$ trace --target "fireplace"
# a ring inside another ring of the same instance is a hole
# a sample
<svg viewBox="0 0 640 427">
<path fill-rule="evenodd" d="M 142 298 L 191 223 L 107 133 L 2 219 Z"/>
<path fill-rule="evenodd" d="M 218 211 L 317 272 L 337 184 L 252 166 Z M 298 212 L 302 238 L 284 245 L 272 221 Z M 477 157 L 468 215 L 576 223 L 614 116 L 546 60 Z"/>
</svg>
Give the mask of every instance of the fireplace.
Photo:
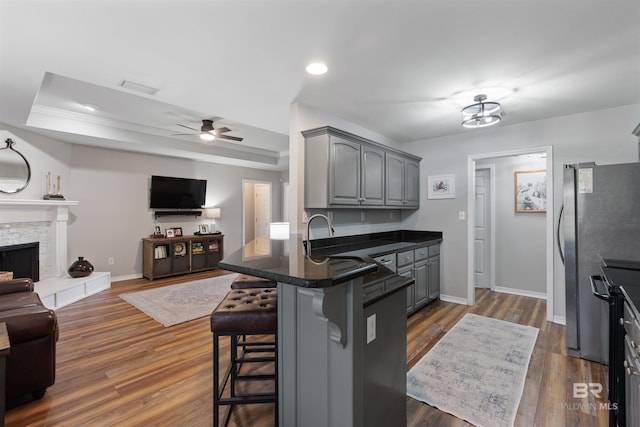
<svg viewBox="0 0 640 427">
<path fill-rule="evenodd" d="M 12 271 L 14 278 L 30 278 L 35 282 L 39 281 L 39 242 L 28 243 L 3 246 L 0 247 L 0 271 Z"/>
</svg>

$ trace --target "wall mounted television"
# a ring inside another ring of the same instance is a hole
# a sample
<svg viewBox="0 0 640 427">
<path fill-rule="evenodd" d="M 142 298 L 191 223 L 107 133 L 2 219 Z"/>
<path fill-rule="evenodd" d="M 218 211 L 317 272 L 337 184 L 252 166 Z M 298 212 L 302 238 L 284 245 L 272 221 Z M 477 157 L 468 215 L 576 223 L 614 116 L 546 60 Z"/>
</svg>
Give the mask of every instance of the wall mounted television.
<svg viewBox="0 0 640 427">
<path fill-rule="evenodd" d="M 151 178 L 150 193 L 150 209 L 198 209 L 203 207 L 205 203 L 207 181 L 205 180 L 183 178 L 160 176 L 153 175 Z"/>
</svg>

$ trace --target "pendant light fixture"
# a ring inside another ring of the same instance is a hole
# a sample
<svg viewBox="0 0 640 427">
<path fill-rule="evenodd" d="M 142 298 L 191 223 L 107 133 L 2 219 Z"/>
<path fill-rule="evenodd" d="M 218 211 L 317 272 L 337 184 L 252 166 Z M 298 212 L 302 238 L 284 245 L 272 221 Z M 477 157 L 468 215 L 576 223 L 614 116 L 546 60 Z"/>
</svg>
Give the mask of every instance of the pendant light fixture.
<svg viewBox="0 0 640 427">
<path fill-rule="evenodd" d="M 479 94 L 474 97 L 475 104 L 469 105 L 461 110 L 462 118 L 462 126 L 469 128 L 476 128 L 485 127 L 497 124 L 501 120 L 502 116 L 501 107 L 499 103 L 495 102 L 484 102 L 488 97 L 484 94 Z"/>
</svg>

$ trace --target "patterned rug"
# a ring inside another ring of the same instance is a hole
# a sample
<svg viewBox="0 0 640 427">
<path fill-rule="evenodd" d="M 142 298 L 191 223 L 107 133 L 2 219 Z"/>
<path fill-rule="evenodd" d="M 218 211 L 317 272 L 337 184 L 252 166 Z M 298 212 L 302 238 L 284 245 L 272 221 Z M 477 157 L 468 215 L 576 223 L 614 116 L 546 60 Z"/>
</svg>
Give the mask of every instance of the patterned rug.
<svg viewBox="0 0 640 427">
<path fill-rule="evenodd" d="M 513 426 L 522 394 L 529 363 L 538 334 L 537 328 L 485 317 L 468 313 L 407 373 L 407 394 L 413 398 L 429 404 L 479 427 L 509 427 Z"/>
<path fill-rule="evenodd" d="M 184 283 L 148 290 L 118 295 L 122 299 L 140 310 L 160 323 L 167 327 L 209 315 L 230 289 L 231 284 L 238 274 L 236 273 Z"/>
</svg>

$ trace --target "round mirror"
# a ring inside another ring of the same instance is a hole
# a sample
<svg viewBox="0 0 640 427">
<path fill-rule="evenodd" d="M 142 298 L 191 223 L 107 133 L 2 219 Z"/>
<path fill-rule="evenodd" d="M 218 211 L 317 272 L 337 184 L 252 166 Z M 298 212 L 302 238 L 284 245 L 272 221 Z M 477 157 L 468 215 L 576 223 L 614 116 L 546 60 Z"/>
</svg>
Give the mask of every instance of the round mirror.
<svg viewBox="0 0 640 427">
<path fill-rule="evenodd" d="M 16 193 L 26 188 L 31 178 L 31 171 L 30 166 L 26 158 L 19 152 L 13 148 L 14 141 L 9 138 L 5 141 L 6 147 L 0 149 L 0 193 Z"/>
</svg>

